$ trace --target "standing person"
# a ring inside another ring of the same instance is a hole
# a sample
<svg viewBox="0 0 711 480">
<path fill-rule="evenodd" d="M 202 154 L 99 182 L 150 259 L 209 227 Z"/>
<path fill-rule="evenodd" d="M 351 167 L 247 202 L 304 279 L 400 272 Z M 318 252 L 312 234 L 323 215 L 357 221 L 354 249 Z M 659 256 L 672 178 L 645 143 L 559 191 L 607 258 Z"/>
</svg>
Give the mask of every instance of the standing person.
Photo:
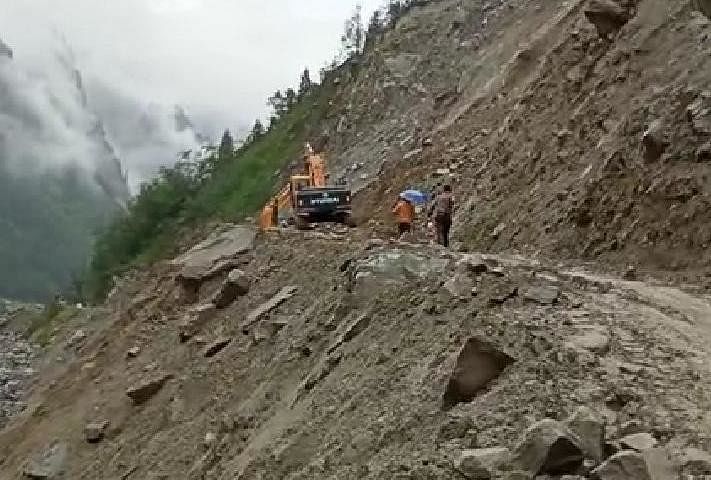
<svg viewBox="0 0 711 480">
<path fill-rule="evenodd" d="M 413 204 L 402 195 L 399 197 L 392 210 L 398 224 L 398 238 L 402 237 L 403 235 L 412 231 L 412 224 L 414 221 L 415 213 L 415 209 Z"/>
<path fill-rule="evenodd" d="M 437 238 L 437 243 L 445 247 L 449 247 L 449 234 L 452 223 L 452 216 L 454 208 L 454 201 L 452 193 L 452 187 L 449 185 L 444 185 L 441 193 L 436 196 L 430 210 L 430 215 L 433 219 L 435 226 Z"/>
</svg>

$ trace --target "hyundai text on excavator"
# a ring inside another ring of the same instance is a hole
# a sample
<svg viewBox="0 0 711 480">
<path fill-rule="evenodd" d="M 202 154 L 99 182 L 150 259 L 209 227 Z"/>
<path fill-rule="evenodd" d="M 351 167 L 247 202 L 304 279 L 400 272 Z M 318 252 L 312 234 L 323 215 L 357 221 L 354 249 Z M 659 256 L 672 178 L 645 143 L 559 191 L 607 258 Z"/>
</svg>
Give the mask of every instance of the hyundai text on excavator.
<svg viewBox="0 0 711 480">
<path fill-rule="evenodd" d="M 346 186 L 339 186 L 327 185 L 327 175 L 323 156 L 314 152 L 311 146 L 307 143 L 304 158 L 304 173 L 291 175 L 288 184 L 274 197 L 265 206 L 262 211 L 259 222 L 261 230 L 267 230 L 278 226 L 280 213 L 290 211 L 288 219 L 294 223 L 297 228 L 302 229 L 308 228 L 309 224 L 315 222 L 336 222 L 353 226 L 351 200 L 351 192 Z"/>
</svg>

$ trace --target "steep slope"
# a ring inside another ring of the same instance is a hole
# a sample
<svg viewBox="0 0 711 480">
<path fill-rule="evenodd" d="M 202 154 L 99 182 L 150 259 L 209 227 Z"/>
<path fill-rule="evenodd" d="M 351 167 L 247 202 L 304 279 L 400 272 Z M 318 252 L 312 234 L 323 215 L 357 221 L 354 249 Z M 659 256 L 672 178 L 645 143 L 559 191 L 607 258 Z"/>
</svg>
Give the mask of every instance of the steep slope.
<svg viewBox="0 0 711 480">
<path fill-rule="evenodd" d="M 667 478 L 710 474 L 711 300 L 702 285 L 679 287 L 655 281 L 622 280 L 593 273 L 601 264 L 574 268 L 544 258 L 598 260 L 620 270 L 630 263 L 654 273 L 676 262 L 678 279 L 703 271 L 706 252 L 695 236 L 704 232 L 705 157 L 708 75 L 709 22 L 686 2 L 628 1 L 604 24 L 592 6 L 610 2 L 443 1 L 418 5 L 355 64 L 347 64 L 326 81 L 337 93 L 328 105 L 322 138 L 333 170 L 354 182 L 363 226 L 352 231 L 329 226 L 310 232 L 283 230 L 255 236 L 248 226 L 225 225 L 181 256 L 125 278 L 110 297 L 100 323 L 88 323 L 83 338 L 54 345 L 68 356 L 41 373 L 26 410 L 0 434 L 1 479 L 35 475 L 41 478 L 336 479 L 430 479 L 441 478 L 548 479 Z M 452 181 L 459 196 L 458 250 L 496 250 L 499 255 L 464 254 L 426 245 L 379 240 L 393 230 L 387 221 L 391 197 L 404 186 L 428 187 Z M 692 254 L 702 259 L 696 264 L 685 263 Z"/>
</svg>

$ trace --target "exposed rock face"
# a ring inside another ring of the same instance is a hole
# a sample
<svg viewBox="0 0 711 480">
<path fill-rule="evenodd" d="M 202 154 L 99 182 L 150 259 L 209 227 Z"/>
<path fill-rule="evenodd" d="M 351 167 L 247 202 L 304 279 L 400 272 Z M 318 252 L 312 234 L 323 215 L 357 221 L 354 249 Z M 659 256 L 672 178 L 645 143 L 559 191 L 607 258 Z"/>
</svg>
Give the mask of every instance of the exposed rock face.
<svg viewBox="0 0 711 480">
<path fill-rule="evenodd" d="M 213 301 L 217 308 L 221 309 L 226 307 L 233 303 L 238 297 L 246 294 L 249 290 L 251 279 L 241 270 L 235 269 L 230 272 L 227 278 L 223 283 L 219 290 L 215 295 Z"/>
<path fill-rule="evenodd" d="M 584 456 L 579 438 L 563 424 L 551 419 L 544 419 L 529 428 L 521 441 L 514 450 L 514 462 L 533 474 L 546 474 L 559 475 L 571 473 L 575 473 L 583 463 Z"/>
</svg>

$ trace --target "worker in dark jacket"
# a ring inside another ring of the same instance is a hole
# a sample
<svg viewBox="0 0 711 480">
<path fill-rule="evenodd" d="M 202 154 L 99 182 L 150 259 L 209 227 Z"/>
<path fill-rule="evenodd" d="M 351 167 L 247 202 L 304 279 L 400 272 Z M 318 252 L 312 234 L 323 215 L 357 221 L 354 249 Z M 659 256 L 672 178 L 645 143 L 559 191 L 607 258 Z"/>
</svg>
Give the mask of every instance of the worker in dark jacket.
<svg viewBox="0 0 711 480">
<path fill-rule="evenodd" d="M 452 216 L 454 209 L 454 202 L 451 185 L 444 185 L 442 192 L 436 196 L 430 209 L 430 216 L 433 220 L 436 229 L 437 243 L 445 247 L 449 247 L 449 234 L 452 223 Z"/>
</svg>

